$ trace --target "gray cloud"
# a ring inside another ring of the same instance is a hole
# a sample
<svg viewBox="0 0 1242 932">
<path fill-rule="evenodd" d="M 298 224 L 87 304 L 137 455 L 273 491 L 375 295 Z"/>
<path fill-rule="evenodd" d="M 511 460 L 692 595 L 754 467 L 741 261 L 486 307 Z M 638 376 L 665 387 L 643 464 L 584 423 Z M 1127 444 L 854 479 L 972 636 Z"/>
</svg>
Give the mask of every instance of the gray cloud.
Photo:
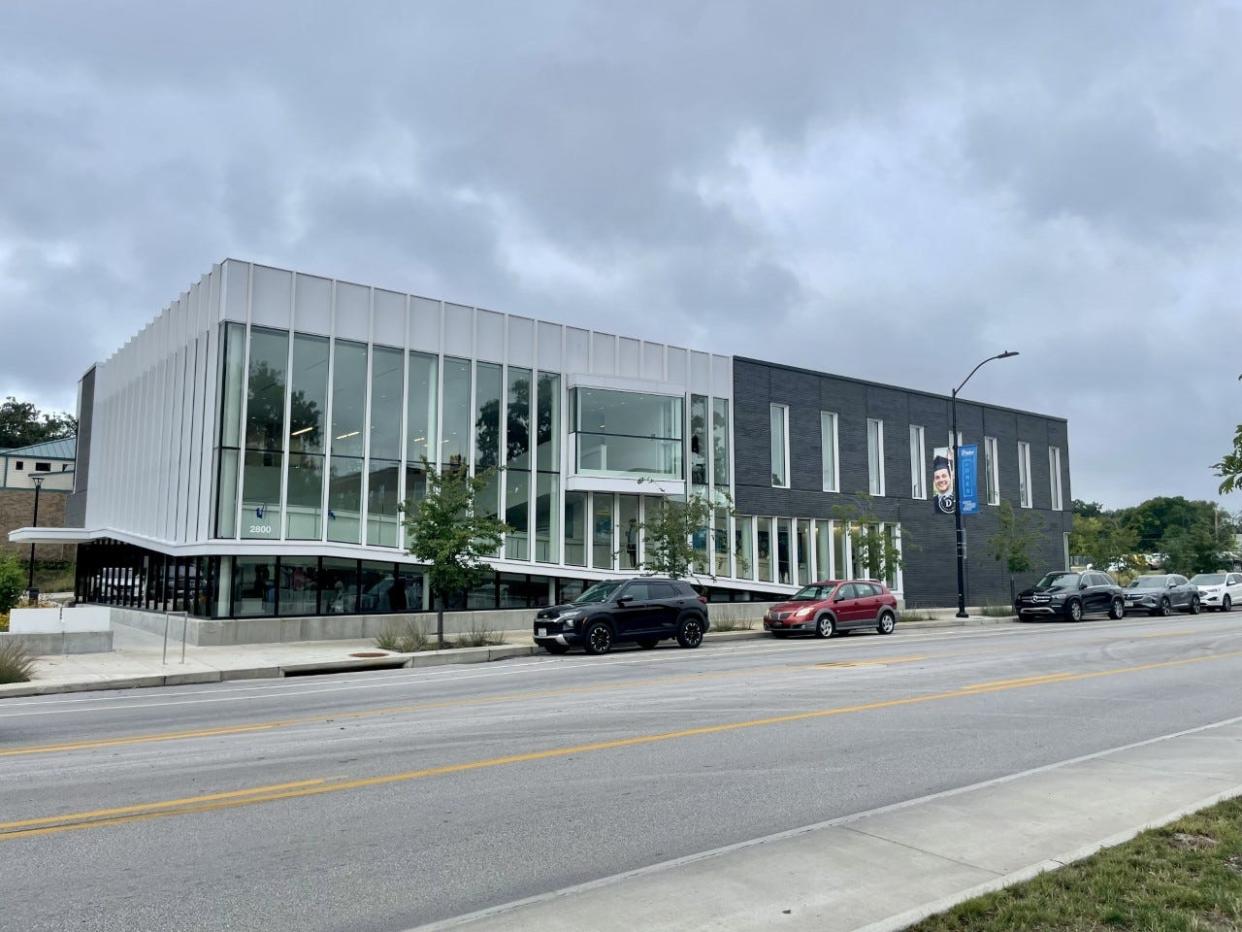
<svg viewBox="0 0 1242 932">
<path fill-rule="evenodd" d="M 1242 14 L 1231 2 L 863 4 L 716 2 L 413 4 L 393 2 L 331 9 L 290 2 L 259 4 L 8 4 L 0 15 L 0 333 L 0 394 L 23 394 L 48 407 L 71 407 L 77 374 L 111 351 L 221 256 L 236 255 L 494 308 L 945 391 L 980 357 L 1010 346 L 1023 356 L 978 375 L 974 396 L 1070 417 L 1075 495 L 1118 505 L 1159 493 L 1211 496 L 1210 471 L 1239 418 L 1238 314 L 1242 124 L 1237 118 Z M 1128 439 L 1137 420 L 1185 426 L 1171 450 Z"/>
</svg>

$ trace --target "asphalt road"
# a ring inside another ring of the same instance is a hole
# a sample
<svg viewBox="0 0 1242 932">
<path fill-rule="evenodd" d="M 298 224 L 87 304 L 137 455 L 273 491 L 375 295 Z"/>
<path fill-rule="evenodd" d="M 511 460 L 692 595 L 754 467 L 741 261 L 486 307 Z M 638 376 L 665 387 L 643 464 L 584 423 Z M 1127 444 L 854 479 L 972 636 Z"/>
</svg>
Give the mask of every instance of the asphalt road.
<svg viewBox="0 0 1242 932">
<path fill-rule="evenodd" d="M 743 641 L 695 650 L 618 651 L 607 657 L 540 657 L 489 664 L 0 701 L 0 930 L 401 930 L 691 854 L 1242 715 L 1242 613 L 1228 615 L 913 631 L 815 641 Z"/>
</svg>

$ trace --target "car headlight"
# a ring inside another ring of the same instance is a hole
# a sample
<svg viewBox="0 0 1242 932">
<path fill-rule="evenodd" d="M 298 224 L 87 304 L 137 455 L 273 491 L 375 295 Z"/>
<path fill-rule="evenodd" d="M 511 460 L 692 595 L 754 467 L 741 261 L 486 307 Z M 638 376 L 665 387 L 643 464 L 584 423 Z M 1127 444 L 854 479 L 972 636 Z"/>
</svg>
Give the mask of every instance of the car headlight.
<svg viewBox="0 0 1242 932">
<path fill-rule="evenodd" d="M 807 607 L 796 612 L 794 617 L 800 619 L 806 619 L 813 613 L 814 609 L 813 607 Z"/>
<path fill-rule="evenodd" d="M 575 612 L 571 612 L 560 615 L 557 620 L 563 623 L 572 623 L 581 618 L 583 613 L 576 611 Z"/>
</svg>

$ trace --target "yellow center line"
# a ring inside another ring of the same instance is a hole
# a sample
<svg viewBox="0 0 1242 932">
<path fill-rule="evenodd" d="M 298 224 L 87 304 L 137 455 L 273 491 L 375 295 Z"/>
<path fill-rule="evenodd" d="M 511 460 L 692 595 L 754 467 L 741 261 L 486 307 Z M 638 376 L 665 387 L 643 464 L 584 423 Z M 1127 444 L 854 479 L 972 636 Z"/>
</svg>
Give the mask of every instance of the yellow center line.
<svg viewBox="0 0 1242 932">
<path fill-rule="evenodd" d="M 0 823 L 0 841 L 148 820 L 159 817 L 215 811 L 287 799 L 301 798 L 518 764 L 569 757 L 582 754 L 655 744 L 681 739 L 721 734 L 746 729 L 786 724 L 1031 687 L 1044 684 L 1080 681 L 1204 663 L 1242 656 L 1242 650 L 1079 673 L 1058 673 L 978 684 L 947 691 L 795 713 L 561 747 L 355 779 L 319 779 L 103 810 Z"/>
</svg>

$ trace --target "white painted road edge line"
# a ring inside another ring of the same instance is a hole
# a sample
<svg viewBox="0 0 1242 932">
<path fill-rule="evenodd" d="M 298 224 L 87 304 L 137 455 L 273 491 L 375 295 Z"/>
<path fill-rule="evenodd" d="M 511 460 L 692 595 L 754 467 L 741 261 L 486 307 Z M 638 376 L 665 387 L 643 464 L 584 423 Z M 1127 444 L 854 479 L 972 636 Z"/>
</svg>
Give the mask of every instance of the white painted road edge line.
<svg viewBox="0 0 1242 932">
<path fill-rule="evenodd" d="M 1178 738 L 1242 723 L 1242 716 L 1228 719 L 1108 749 L 900 802 L 676 858 L 431 923 L 413 927 L 405 932 L 435 932 L 501 916 L 519 909 L 598 889 L 650 874 L 662 872 L 739 851 L 795 837 L 826 828 L 845 825 L 865 818 L 901 810 L 922 804 L 1016 781 L 1031 776 Z M 958 898 L 951 897 L 928 905 L 930 912 L 922 912 L 924 906 L 902 915 L 905 926 L 981 893 L 991 891 L 1087 856 L 1103 848 L 1129 840 L 1142 831 L 1174 820 L 1213 803 L 1242 794 L 1242 786 L 1209 797 L 1169 816 L 1055 859 L 1047 860 L 977 886 Z M 868 932 L 902 929 L 895 916 L 867 927 Z"/>
<path fill-rule="evenodd" d="M 859 927 L 854 932 L 898 932 L 913 924 L 940 913 L 969 900 L 1033 878 L 1043 873 L 1057 869 L 1086 858 L 1104 849 L 1128 842 L 1144 831 L 1164 826 L 1209 807 L 1242 795 L 1242 784 L 1216 793 L 1129 830 L 1118 833 L 1103 840 L 1034 864 L 951 895 L 876 922 Z"/>
</svg>

